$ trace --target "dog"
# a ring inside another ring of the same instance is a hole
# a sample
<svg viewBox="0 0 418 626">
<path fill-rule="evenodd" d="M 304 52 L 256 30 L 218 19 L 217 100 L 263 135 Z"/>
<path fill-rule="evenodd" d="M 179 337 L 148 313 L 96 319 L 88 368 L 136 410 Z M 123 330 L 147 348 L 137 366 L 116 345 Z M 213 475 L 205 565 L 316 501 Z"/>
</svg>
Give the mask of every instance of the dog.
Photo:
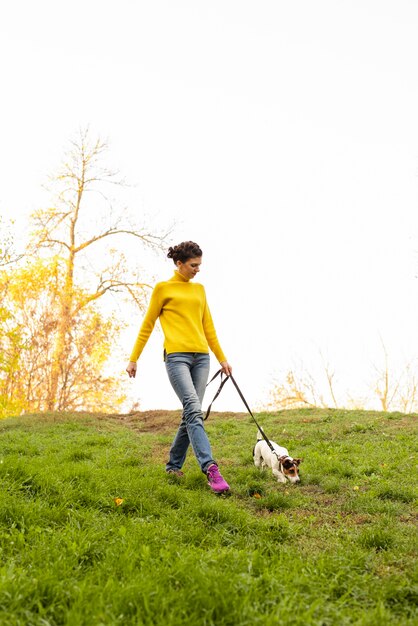
<svg viewBox="0 0 418 626">
<path fill-rule="evenodd" d="M 257 433 L 257 442 L 253 451 L 253 459 L 256 467 L 263 469 L 267 466 L 271 468 L 274 475 L 279 483 L 285 483 L 288 481 L 293 484 L 300 482 L 299 471 L 299 466 L 302 460 L 298 458 L 293 458 L 289 455 L 288 450 L 272 441 L 269 441 L 275 451 L 272 451 L 265 440 L 262 436 L 260 430 Z"/>
</svg>

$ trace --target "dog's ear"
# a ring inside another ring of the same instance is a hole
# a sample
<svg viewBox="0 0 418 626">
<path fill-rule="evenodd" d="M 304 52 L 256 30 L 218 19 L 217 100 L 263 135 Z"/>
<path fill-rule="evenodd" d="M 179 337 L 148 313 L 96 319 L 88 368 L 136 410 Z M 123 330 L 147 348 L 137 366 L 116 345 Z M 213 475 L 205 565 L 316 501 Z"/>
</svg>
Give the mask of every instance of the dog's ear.
<svg viewBox="0 0 418 626">
<path fill-rule="evenodd" d="M 298 458 L 294 458 L 296 459 L 293 459 L 294 464 L 298 466 L 299 466 L 302 461 L 302 459 Z"/>
</svg>

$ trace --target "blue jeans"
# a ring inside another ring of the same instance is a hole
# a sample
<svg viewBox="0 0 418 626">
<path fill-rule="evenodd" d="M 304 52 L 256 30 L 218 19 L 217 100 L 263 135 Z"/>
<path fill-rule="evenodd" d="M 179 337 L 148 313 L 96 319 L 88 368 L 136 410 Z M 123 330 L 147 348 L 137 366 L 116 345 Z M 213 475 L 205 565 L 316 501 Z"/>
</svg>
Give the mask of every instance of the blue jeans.
<svg viewBox="0 0 418 626">
<path fill-rule="evenodd" d="M 171 385 L 182 403 L 183 409 L 182 420 L 170 449 L 169 460 L 165 469 L 181 469 L 185 461 L 187 451 L 190 443 L 202 471 L 206 473 L 207 468 L 215 462 L 212 457 L 211 447 L 203 423 L 202 404 L 210 367 L 210 354 L 183 352 L 167 354 L 166 359 L 166 368 Z"/>
</svg>

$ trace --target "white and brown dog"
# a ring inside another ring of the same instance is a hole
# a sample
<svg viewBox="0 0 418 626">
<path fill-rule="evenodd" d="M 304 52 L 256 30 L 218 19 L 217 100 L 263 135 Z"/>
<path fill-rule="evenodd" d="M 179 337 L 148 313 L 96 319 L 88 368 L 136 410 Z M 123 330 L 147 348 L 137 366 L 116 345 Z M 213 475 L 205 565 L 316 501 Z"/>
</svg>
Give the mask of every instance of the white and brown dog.
<svg viewBox="0 0 418 626">
<path fill-rule="evenodd" d="M 270 443 L 274 450 L 273 452 L 258 430 L 257 437 L 257 442 L 253 451 L 253 457 L 255 466 L 262 469 L 266 467 L 270 467 L 274 476 L 277 478 L 278 482 L 285 483 L 288 481 L 293 484 L 300 482 L 299 471 L 298 469 L 301 459 L 289 456 L 288 450 L 272 441 Z"/>
</svg>

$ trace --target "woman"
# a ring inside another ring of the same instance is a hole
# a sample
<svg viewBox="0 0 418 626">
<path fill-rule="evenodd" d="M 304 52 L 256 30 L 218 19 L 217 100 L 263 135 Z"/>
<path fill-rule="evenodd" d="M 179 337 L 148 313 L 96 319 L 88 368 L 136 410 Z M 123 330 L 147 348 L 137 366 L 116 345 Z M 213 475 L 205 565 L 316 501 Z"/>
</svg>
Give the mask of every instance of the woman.
<svg viewBox="0 0 418 626">
<path fill-rule="evenodd" d="M 170 449 L 166 471 L 179 476 L 183 476 L 181 469 L 185 461 L 187 450 L 190 443 L 201 469 L 207 476 L 209 485 L 214 492 L 221 493 L 229 490 L 229 486 L 220 473 L 217 465 L 212 456 L 211 447 L 203 424 L 202 403 L 209 372 L 210 362 L 209 347 L 220 363 L 223 372 L 227 375 L 233 372 L 220 346 L 207 302 L 203 285 L 191 282 L 200 270 L 202 259 L 202 251 L 196 243 L 187 241 L 170 248 L 166 257 L 173 259 L 176 269 L 172 278 L 167 281 L 158 283 L 153 290 L 149 306 L 141 326 L 126 370 L 131 378 L 136 376 L 137 361 L 159 317 L 165 338 L 164 345 L 164 358 L 169 380 L 183 407 L 182 421 Z"/>
</svg>

